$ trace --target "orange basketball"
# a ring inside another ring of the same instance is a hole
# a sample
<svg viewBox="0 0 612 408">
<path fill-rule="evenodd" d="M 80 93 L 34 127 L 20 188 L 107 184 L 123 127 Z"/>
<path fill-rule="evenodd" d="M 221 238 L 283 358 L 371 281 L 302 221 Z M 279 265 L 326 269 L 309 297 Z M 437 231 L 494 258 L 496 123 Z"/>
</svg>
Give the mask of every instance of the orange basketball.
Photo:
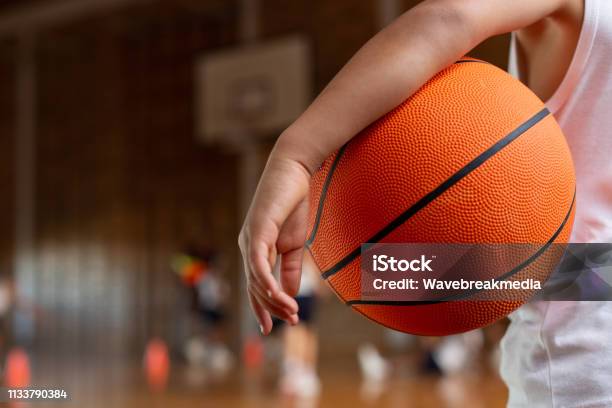
<svg viewBox="0 0 612 408">
<path fill-rule="evenodd" d="M 387 304 L 364 301 L 361 297 L 361 243 L 530 243 L 542 246 L 518 272 L 514 278 L 536 275 L 546 278 L 560 258 L 560 251 L 549 251 L 555 244 L 568 242 L 572 227 L 575 197 L 575 176 L 571 155 L 560 127 L 539 98 L 509 74 L 485 62 L 469 58 L 464 58 L 438 74 L 401 105 L 371 125 L 327 159 L 313 177 L 311 184 L 308 247 L 323 276 L 341 299 L 365 316 L 389 328 L 420 335 L 447 335 L 485 326 L 505 316 L 523 304 L 524 300 L 477 300 L 445 301 L 422 304 L 412 302 Z"/>
</svg>

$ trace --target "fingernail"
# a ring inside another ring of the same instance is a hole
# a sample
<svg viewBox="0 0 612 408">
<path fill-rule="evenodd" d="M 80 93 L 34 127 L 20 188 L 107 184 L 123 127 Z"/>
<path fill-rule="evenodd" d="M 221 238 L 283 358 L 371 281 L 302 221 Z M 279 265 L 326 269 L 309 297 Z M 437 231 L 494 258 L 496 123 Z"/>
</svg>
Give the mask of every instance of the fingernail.
<svg viewBox="0 0 612 408">
<path fill-rule="evenodd" d="M 267 292 L 266 292 L 268 297 L 271 298 L 272 296 L 272 292 L 271 290 L 267 290 Z"/>
<path fill-rule="evenodd" d="M 260 332 L 262 335 L 264 334 L 264 330 L 263 325 L 260 324 L 259 326 Z"/>
</svg>

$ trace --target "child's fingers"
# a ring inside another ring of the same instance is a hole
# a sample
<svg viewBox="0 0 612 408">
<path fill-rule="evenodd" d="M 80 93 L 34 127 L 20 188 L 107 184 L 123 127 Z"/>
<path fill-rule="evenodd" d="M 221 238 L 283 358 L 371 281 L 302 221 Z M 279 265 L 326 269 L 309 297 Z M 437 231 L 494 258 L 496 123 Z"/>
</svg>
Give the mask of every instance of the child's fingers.
<svg viewBox="0 0 612 408">
<path fill-rule="evenodd" d="M 293 314 L 297 313 L 298 309 L 298 305 L 295 299 L 283 291 L 279 291 L 268 298 L 270 302 L 280 307 L 284 308 L 288 310 Z"/>
<path fill-rule="evenodd" d="M 296 296 L 299 289 L 303 258 L 303 248 L 299 247 L 281 255 L 281 271 L 280 275 L 281 287 L 291 296 Z"/>
<path fill-rule="evenodd" d="M 257 286 L 262 297 L 266 298 L 267 302 L 271 303 L 279 308 L 289 309 L 296 313 L 297 311 L 297 303 L 292 297 L 281 291 L 276 280 L 273 275 L 268 259 L 256 253 L 253 255 L 249 255 L 251 261 L 248 266 L 251 273 L 249 277 L 253 278 L 253 285 Z"/>
<path fill-rule="evenodd" d="M 252 273 L 245 248 L 247 247 L 242 240 L 243 237 L 241 236 L 240 246 L 245 273 L 247 281 L 247 293 L 251 309 L 255 315 L 260 327 L 261 333 L 265 335 L 269 333 L 272 327 L 272 320 L 269 312 L 260 302 L 257 298 L 255 287 L 257 287 L 256 280 Z"/>
<path fill-rule="evenodd" d="M 292 298 L 286 294 L 280 291 L 272 292 L 263 285 L 259 280 L 257 274 L 255 274 L 251 265 L 247 260 L 247 256 L 243 256 L 243 260 L 249 292 L 250 295 L 254 296 L 260 306 L 264 308 L 283 319 L 289 322 L 296 319 L 290 317 L 298 312 L 297 302 Z"/>
<path fill-rule="evenodd" d="M 249 270 L 255 279 L 268 295 L 270 297 L 274 294 L 280 291 L 278 284 L 272 273 L 272 268 L 269 260 L 268 259 L 268 251 L 266 245 L 262 244 L 251 244 L 248 251 L 247 257 Z"/>
<path fill-rule="evenodd" d="M 262 307 L 269 313 L 290 324 L 294 324 L 297 319 L 297 314 L 291 314 L 285 310 L 277 307 L 272 304 L 265 299 L 267 298 L 263 298 L 254 292 L 250 292 L 253 297 L 259 304 Z"/>
<path fill-rule="evenodd" d="M 259 242 L 252 239 L 252 234 L 243 230 L 240 235 L 239 240 L 239 248 L 240 246 L 246 276 L 249 280 L 253 279 L 263 287 L 265 292 L 275 293 L 279 291 L 278 285 L 272 273 L 271 262 L 268 258 L 268 247 L 260 238 Z"/>
<path fill-rule="evenodd" d="M 259 324 L 260 330 L 263 335 L 269 334 L 272 328 L 272 320 L 269 312 L 263 307 L 259 303 L 255 297 L 249 292 L 248 295 L 250 306 L 256 317 Z"/>
<path fill-rule="evenodd" d="M 253 288 L 256 295 L 263 300 L 265 299 L 265 304 L 270 304 L 279 309 L 286 310 L 288 314 L 292 314 L 296 313 L 298 308 L 297 303 L 292 297 L 288 295 L 284 292 L 280 291 L 273 293 L 267 290 L 253 277 L 249 281 L 249 287 Z"/>
<path fill-rule="evenodd" d="M 267 302 L 272 304 L 278 308 L 289 310 L 291 314 L 297 313 L 297 301 L 283 291 L 272 292 L 265 287 L 265 285 L 260 282 L 255 274 L 247 272 L 247 278 L 249 286 L 257 290 L 257 295 L 262 298 L 265 298 Z"/>
<path fill-rule="evenodd" d="M 283 299 L 283 303 L 269 297 L 264 293 L 260 287 L 252 284 L 248 286 L 250 291 L 264 308 L 276 316 L 284 320 L 288 320 L 293 315 L 297 313 L 298 306 L 294 299 L 288 297 L 288 299 Z M 283 295 L 288 296 L 284 292 Z"/>
<path fill-rule="evenodd" d="M 299 318 L 297 313 L 293 315 L 286 321 L 291 325 L 295 325 L 299 322 Z"/>
</svg>

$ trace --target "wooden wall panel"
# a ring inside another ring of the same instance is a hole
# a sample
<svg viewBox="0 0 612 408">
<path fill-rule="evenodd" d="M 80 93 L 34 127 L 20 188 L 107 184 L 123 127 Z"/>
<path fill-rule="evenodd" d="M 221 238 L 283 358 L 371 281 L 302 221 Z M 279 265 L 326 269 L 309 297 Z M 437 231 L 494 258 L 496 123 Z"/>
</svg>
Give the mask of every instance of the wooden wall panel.
<svg viewBox="0 0 612 408">
<path fill-rule="evenodd" d="M 14 134 L 15 128 L 15 65 L 16 47 L 14 41 L 6 40 L 0 42 L 0 174 L 0 278 L 11 273 L 13 267 L 14 227 L 13 219 L 14 209 L 14 194 L 15 190 L 14 179 L 14 172 L 15 164 L 14 160 L 15 142 Z"/>
<path fill-rule="evenodd" d="M 317 94 L 333 77 L 337 72 L 364 43 L 377 31 L 376 22 L 376 1 L 370 0 L 337 1 L 317 0 L 301 0 L 288 2 L 281 0 L 261 0 L 260 30 L 263 38 L 294 34 L 301 34 L 305 36 L 311 41 L 313 58 L 315 62 L 313 69 L 314 73 L 315 90 Z"/>
<path fill-rule="evenodd" d="M 124 15 L 112 15 L 46 32 L 39 40 L 39 106 L 37 243 L 39 250 L 37 296 L 42 306 L 55 318 L 39 322 L 37 340 L 40 347 L 57 351 L 119 354 L 141 349 L 147 338 L 154 334 L 164 337 L 174 346 L 177 317 L 186 314 L 181 297 L 186 296 L 169 267 L 172 255 L 193 240 L 217 248 L 228 258 L 226 277 L 235 284 L 237 272 L 235 237 L 238 229 L 236 155 L 200 145 L 195 141 L 193 125 L 193 63 L 195 58 L 207 49 L 224 45 L 233 40 L 233 17 L 230 11 L 212 17 L 187 8 L 160 4 L 142 13 L 135 9 Z"/>
</svg>

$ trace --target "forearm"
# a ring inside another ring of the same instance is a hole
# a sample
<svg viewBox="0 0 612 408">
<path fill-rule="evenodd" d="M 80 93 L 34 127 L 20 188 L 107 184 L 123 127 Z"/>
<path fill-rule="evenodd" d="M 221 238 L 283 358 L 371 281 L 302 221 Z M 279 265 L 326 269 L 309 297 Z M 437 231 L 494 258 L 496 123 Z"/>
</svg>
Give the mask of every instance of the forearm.
<svg viewBox="0 0 612 408">
<path fill-rule="evenodd" d="M 363 46 L 335 77 L 302 115 L 281 135 L 272 156 L 288 158 L 301 164 L 307 171 L 312 172 L 324 159 L 371 123 L 397 106 L 415 92 L 428 80 L 488 37 L 532 24 L 562 8 L 567 0 L 460 0 L 428 0 L 402 15 Z"/>
</svg>

